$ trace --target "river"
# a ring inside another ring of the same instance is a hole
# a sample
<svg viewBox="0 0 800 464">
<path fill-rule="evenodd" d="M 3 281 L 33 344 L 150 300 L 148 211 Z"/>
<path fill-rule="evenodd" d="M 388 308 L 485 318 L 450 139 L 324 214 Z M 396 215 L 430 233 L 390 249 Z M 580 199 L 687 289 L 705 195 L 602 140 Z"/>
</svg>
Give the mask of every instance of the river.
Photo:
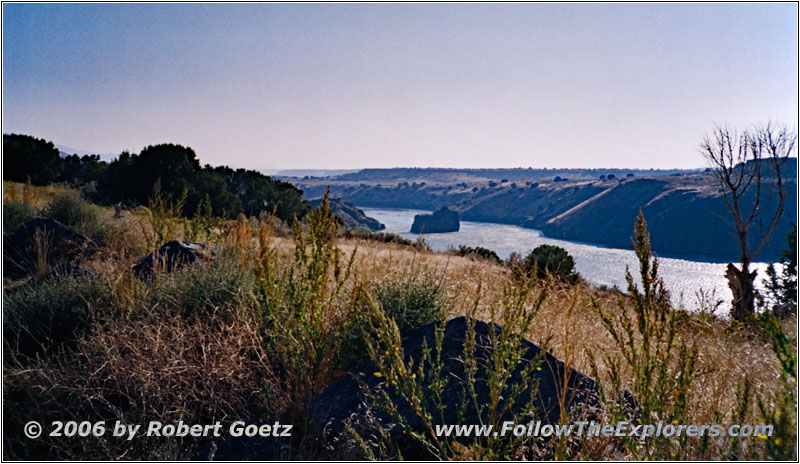
<svg viewBox="0 0 800 464">
<path fill-rule="evenodd" d="M 576 270 L 590 283 L 594 285 L 616 286 L 626 290 L 625 270 L 628 265 L 635 274 L 639 266 L 633 251 L 549 238 L 542 235 L 540 231 L 511 225 L 462 221 L 458 232 L 423 235 L 425 240 L 433 250 L 444 251 L 462 244 L 473 247 L 478 246 L 494 250 L 503 260 L 515 251 L 524 256 L 540 244 L 552 244 L 566 249 L 575 260 Z M 659 275 L 663 278 L 673 304 L 681 305 L 687 309 L 697 309 L 697 294 L 700 289 L 714 295 L 714 299 L 725 301 L 719 308 L 718 315 L 726 315 L 731 293 L 724 276 L 726 264 L 673 258 L 659 257 Z M 368 215 L 385 224 L 387 232 L 393 232 L 410 239 L 416 239 L 417 235 L 409 232 L 415 214 L 427 213 L 428 211 L 408 209 L 384 209 L 359 207 Z M 765 278 L 767 263 L 756 263 L 752 266 L 758 270 L 759 280 Z"/>
</svg>

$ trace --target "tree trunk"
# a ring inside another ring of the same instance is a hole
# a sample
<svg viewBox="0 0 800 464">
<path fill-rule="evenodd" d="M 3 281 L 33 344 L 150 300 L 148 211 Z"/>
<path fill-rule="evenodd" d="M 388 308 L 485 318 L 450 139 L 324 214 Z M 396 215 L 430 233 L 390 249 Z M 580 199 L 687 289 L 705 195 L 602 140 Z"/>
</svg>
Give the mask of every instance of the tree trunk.
<svg viewBox="0 0 800 464">
<path fill-rule="evenodd" d="M 754 303 L 755 297 L 754 281 L 756 276 L 757 270 L 750 272 L 746 269 L 742 272 L 731 263 L 727 264 L 726 278 L 733 295 L 732 306 L 732 316 L 734 320 L 741 321 L 755 314 L 755 307 Z"/>
</svg>

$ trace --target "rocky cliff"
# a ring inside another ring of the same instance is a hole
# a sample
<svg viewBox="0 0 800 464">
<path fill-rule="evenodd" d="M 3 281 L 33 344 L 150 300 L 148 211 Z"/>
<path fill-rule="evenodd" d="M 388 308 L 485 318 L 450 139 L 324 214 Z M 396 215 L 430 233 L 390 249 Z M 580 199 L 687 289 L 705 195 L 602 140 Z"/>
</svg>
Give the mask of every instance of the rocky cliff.
<svg viewBox="0 0 800 464">
<path fill-rule="evenodd" d="M 347 229 L 360 229 L 368 231 L 377 231 L 385 229 L 385 225 L 381 223 L 377 220 L 366 215 L 363 211 L 352 204 L 344 201 L 338 198 L 332 198 L 328 200 L 331 211 L 341 220 L 343 226 Z M 317 198 L 308 201 L 315 210 L 321 203 L 321 199 Z"/>
</svg>

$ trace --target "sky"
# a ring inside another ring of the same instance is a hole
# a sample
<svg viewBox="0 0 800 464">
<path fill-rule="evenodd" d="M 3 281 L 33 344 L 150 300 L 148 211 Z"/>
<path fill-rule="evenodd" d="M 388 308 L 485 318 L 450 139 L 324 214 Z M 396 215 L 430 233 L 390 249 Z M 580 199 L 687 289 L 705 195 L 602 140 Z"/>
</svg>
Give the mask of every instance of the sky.
<svg viewBox="0 0 800 464">
<path fill-rule="evenodd" d="M 798 128 L 798 4 L 716 4 L 6 4 L 2 5 L 2 133 L 24 133 L 77 149 L 104 154 L 140 151 L 144 146 L 170 142 L 192 147 L 203 164 L 270 169 L 401 167 L 698 168 L 706 165 L 697 148 L 701 138 L 720 123 L 736 129 L 772 120 Z"/>
</svg>

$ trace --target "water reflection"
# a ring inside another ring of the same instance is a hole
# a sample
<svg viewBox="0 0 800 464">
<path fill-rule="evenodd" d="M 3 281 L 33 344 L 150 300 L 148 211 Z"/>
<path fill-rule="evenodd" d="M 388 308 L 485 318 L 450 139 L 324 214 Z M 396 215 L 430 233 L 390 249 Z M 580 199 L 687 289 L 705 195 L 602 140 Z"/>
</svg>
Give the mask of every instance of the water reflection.
<svg viewBox="0 0 800 464">
<path fill-rule="evenodd" d="M 565 249 L 574 257 L 577 271 L 588 281 L 595 285 L 626 287 L 625 270 L 627 265 L 635 272 L 638 265 L 633 251 L 603 247 L 543 237 L 539 231 L 510 225 L 462 221 L 459 232 L 423 235 L 433 250 L 444 251 L 462 244 L 473 247 L 480 246 L 493 250 L 504 260 L 514 251 L 525 255 L 540 244 L 556 245 Z M 661 257 L 659 261 L 659 271 L 672 297 L 673 304 L 683 300 L 685 308 L 696 307 L 696 292 L 701 289 L 715 292 L 716 298 L 724 300 L 726 309 L 731 293 L 724 276 L 726 264 Z M 427 212 L 423 210 L 362 208 L 367 215 L 375 218 L 386 225 L 386 231 L 396 233 L 404 237 L 413 239 L 418 236 L 409 232 L 414 215 Z M 752 265 L 762 279 L 765 275 L 766 263 L 756 263 Z"/>
</svg>

